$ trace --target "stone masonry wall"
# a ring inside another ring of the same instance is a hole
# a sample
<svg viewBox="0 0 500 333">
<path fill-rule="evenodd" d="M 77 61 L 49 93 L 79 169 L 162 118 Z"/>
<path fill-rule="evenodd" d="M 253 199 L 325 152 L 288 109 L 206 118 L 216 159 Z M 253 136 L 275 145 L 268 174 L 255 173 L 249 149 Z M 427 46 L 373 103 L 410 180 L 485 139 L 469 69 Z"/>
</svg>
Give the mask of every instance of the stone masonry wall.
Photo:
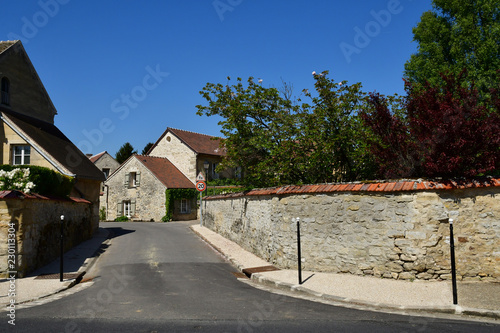
<svg viewBox="0 0 500 333">
<path fill-rule="evenodd" d="M 17 270 L 19 277 L 24 277 L 30 272 L 51 262 L 59 257 L 60 251 L 60 216 L 64 214 L 64 247 L 66 251 L 83 241 L 91 238 L 95 229 L 92 206 L 90 203 L 84 202 L 23 198 L 25 199 L 0 199 L 0 277 L 7 277 L 7 272 Z M 16 242 L 15 251 L 17 268 L 13 269 L 8 267 L 8 234 L 9 224 L 15 224 L 15 236 Z"/>
<path fill-rule="evenodd" d="M 149 154 L 148 156 L 165 157 L 169 160 L 189 179 L 194 183 L 196 182 L 197 171 L 196 160 L 196 154 L 185 144 L 174 135 L 168 132 L 157 145 Z"/>
<path fill-rule="evenodd" d="M 160 221 L 165 214 L 165 191 L 166 187 L 139 161 L 135 158 L 131 158 L 125 165 L 106 181 L 109 191 L 107 199 L 107 220 L 113 220 L 118 217 L 118 206 L 123 205 L 123 201 L 135 201 L 135 210 L 131 218 L 133 221 Z M 132 172 L 140 173 L 140 186 L 124 186 L 125 176 Z"/>
<path fill-rule="evenodd" d="M 207 227 L 236 242 L 246 249 L 282 268 L 297 268 L 296 231 L 295 217 L 301 217 L 301 244 L 304 270 L 347 273 L 397 279 L 451 280 L 448 216 L 454 219 L 454 235 L 458 278 L 464 280 L 500 280 L 500 187 L 481 189 L 376 193 L 347 192 L 318 194 L 277 195 L 248 195 L 204 200 L 204 222 Z"/>
</svg>

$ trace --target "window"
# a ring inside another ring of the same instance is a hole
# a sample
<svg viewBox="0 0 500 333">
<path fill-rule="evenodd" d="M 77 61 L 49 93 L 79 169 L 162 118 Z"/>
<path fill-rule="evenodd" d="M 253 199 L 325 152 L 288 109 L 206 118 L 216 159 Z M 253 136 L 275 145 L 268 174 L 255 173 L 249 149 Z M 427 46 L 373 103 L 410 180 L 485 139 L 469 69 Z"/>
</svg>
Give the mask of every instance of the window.
<svg viewBox="0 0 500 333">
<path fill-rule="evenodd" d="M 117 208 L 117 217 L 123 216 L 127 216 L 129 219 L 133 216 L 135 215 L 136 205 L 136 203 L 134 199 L 130 200 L 125 200 L 121 202 L 118 203 Z"/>
<path fill-rule="evenodd" d="M 110 169 L 108 168 L 103 168 L 102 170 L 104 174 L 106 180 L 108 178 L 110 173 Z"/>
<path fill-rule="evenodd" d="M 190 203 L 188 199 L 181 199 L 181 213 L 183 214 L 190 213 Z"/>
<path fill-rule="evenodd" d="M 30 150 L 31 150 L 29 145 L 15 145 L 17 146 L 13 146 L 12 153 L 12 164 L 15 165 L 26 165 L 30 164 Z"/>
<path fill-rule="evenodd" d="M 123 204 L 123 214 L 129 218 L 131 217 L 131 201 L 124 201 Z"/>
<path fill-rule="evenodd" d="M 218 163 L 212 163 L 212 179 L 219 179 L 219 175 L 216 171 L 216 169 L 218 165 Z"/>
<path fill-rule="evenodd" d="M 10 84 L 9 80 L 5 77 L 1 79 L 1 104 L 8 105 L 10 105 Z"/>
<path fill-rule="evenodd" d="M 140 176 L 141 176 L 140 172 L 133 172 L 125 174 L 125 183 L 124 181 L 125 187 L 132 188 L 140 186 Z"/>
</svg>

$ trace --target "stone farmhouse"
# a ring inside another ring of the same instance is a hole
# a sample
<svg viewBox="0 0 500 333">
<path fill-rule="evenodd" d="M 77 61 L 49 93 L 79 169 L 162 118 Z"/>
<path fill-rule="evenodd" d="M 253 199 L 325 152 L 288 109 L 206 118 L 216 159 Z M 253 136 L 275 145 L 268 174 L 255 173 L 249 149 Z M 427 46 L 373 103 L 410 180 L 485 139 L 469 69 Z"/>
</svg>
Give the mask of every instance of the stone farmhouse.
<svg viewBox="0 0 500 333">
<path fill-rule="evenodd" d="M 219 174 L 216 171 L 216 167 L 221 161 L 225 153 L 220 147 L 220 141 L 218 138 L 203 134 L 196 133 L 178 129 L 168 128 L 151 148 L 146 155 L 152 156 L 168 158 L 191 182 L 195 183 L 197 175 L 201 172 L 205 174 L 205 179 L 208 181 L 221 178 L 235 178 L 235 170 L 226 170 Z"/>
<path fill-rule="evenodd" d="M 23 165 L 35 165 L 50 168 L 64 175 L 75 178 L 76 182 L 70 196 L 86 199 L 94 204 L 96 219 L 98 215 L 98 206 L 100 190 L 100 183 L 105 179 L 102 173 L 54 124 L 54 118 L 57 112 L 26 52 L 21 41 L 0 42 L 0 78 L 1 84 L 0 123 L 0 137 L 2 141 L 0 148 L 0 164 Z"/>
<path fill-rule="evenodd" d="M 135 221 L 159 221 L 166 215 L 165 194 L 165 189 L 194 189 L 197 175 L 201 172 L 205 175 L 205 179 L 231 178 L 235 176 L 235 172 L 231 170 L 224 171 L 219 174 L 216 170 L 217 166 L 221 161 L 225 153 L 219 148 L 220 140 L 211 136 L 172 128 L 168 128 L 151 148 L 146 156 L 134 155 L 126 161 L 108 178 L 104 184 L 107 189 L 106 204 L 107 219 L 112 220 L 121 216 L 126 216 Z M 190 198 L 182 198 L 174 201 L 173 214 L 173 220 L 187 220 L 196 219 L 198 209 L 196 199 Z"/>
<path fill-rule="evenodd" d="M 166 215 L 165 197 L 165 190 L 174 188 L 195 189 L 194 184 L 166 158 L 149 156 L 133 155 L 128 159 L 106 180 L 105 185 L 109 190 L 105 206 L 107 210 L 107 217 L 113 219 L 122 216 L 127 216 L 130 220 L 145 221 L 161 221 L 162 217 Z M 174 207 L 173 220 L 185 220 L 196 219 L 197 215 L 196 199 L 181 199 Z"/>
<path fill-rule="evenodd" d="M 103 152 L 89 157 L 90 161 L 100 170 L 102 171 L 105 178 L 106 179 L 114 172 L 117 170 L 120 165 L 107 151 L 103 151 Z M 107 197 L 108 193 L 103 181 L 101 185 L 100 198 L 100 204 L 99 209 L 106 209 Z"/>
</svg>

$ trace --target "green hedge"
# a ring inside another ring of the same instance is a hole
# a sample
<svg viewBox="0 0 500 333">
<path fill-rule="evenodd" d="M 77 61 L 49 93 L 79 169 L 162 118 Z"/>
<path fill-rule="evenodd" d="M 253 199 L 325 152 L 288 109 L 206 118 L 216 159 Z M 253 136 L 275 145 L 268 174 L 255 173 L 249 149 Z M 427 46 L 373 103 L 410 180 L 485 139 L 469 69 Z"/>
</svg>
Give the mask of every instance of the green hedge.
<svg viewBox="0 0 500 333">
<path fill-rule="evenodd" d="M 0 165 L 0 170 L 11 171 L 16 168 L 23 169 L 29 168 L 30 172 L 28 179 L 35 184 L 33 192 L 43 195 L 66 197 L 70 194 L 75 182 L 74 178 L 63 175 L 55 171 L 45 167 L 26 165 Z"/>
<path fill-rule="evenodd" d="M 165 189 L 165 215 L 162 219 L 163 222 L 167 222 L 171 220 L 173 214 L 174 208 L 174 204 L 175 200 L 187 199 L 191 199 L 196 197 L 198 193 L 196 189 Z"/>
</svg>

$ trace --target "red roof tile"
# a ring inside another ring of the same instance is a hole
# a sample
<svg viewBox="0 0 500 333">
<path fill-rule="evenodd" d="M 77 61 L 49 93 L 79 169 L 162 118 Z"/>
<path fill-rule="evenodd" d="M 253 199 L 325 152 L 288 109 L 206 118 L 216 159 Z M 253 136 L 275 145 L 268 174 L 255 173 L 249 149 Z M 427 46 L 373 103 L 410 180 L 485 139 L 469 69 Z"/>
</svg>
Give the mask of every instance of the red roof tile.
<svg viewBox="0 0 500 333">
<path fill-rule="evenodd" d="M 315 193 L 349 192 L 361 192 L 365 191 L 372 192 L 385 192 L 408 191 L 441 190 L 472 188 L 500 187 L 500 178 L 485 178 L 483 179 L 457 180 L 435 181 L 424 181 L 420 180 L 416 181 L 383 182 L 369 183 L 353 183 L 335 184 L 297 185 L 290 185 L 273 188 L 263 189 L 256 189 L 243 193 L 236 193 L 210 197 L 207 199 L 213 199 L 221 197 L 232 197 L 248 195 L 258 196 L 259 195 L 269 195 L 278 194 L 276 195 Z"/>
<path fill-rule="evenodd" d="M 138 155 L 134 155 L 141 163 L 155 175 L 157 179 L 163 183 L 167 188 L 195 188 L 194 184 L 166 158 L 158 157 L 146 156 Z"/>
<path fill-rule="evenodd" d="M 149 151 L 152 151 L 169 132 L 174 135 L 185 144 L 192 149 L 195 153 L 202 154 L 220 156 L 224 156 L 225 154 L 224 150 L 220 148 L 220 138 L 198 133 L 177 129 L 171 128 L 167 128 L 161 136 L 151 148 Z"/>
</svg>

